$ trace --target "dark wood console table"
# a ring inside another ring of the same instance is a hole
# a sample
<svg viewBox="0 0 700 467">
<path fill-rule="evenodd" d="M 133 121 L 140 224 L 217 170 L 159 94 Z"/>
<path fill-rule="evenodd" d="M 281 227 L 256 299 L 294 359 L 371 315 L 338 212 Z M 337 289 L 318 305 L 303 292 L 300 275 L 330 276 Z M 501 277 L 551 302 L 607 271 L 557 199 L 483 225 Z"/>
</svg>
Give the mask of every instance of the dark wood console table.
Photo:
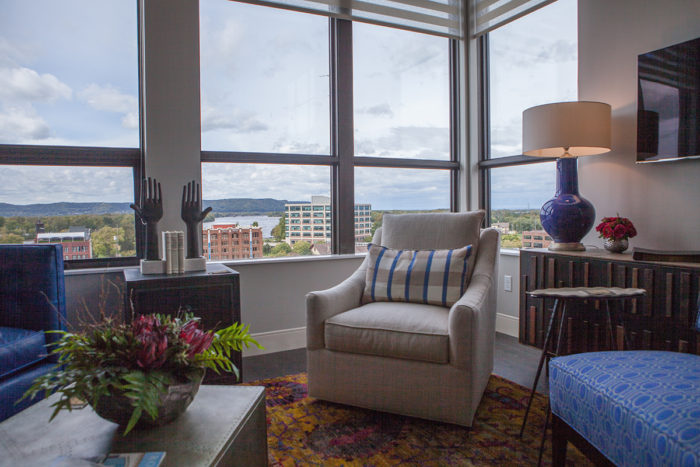
<svg viewBox="0 0 700 467">
<path fill-rule="evenodd" d="M 240 321 L 240 285 L 238 272 L 218 263 L 208 263 L 206 270 L 181 274 L 170 274 L 142 275 L 139 269 L 125 269 L 125 309 L 128 320 L 133 304 L 133 311 L 137 314 L 148 314 L 152 313 L 175 314 L 180 310 L 188 311 L 201 318 L 203 329 L 220 329 Z M 236 382 L 232 375 L 208 372 L 205 380 L 205 384 L 231 384 Z M 236 352 L 231 359 L 242 374 L 242 363 L 241 352 Z"/>
<path fill-rule="evenodd" d="M 566 347 L 564 353 L 604 350 L 608 349 L 606 342 L 614 342 L 622 349 L 625 333 L 632 349 L 644 349 L 667 350 L 700 354 L 700 335 L 692 326 L 698 312 L 698 297 L 700 286 L 700 264 L 694 263 L 643 261 L 634 260 L 631 253 L 617 254 L 600 249 L 581 252 L 553 252 L 546 249 L 523 249 L 520 253 L 520 287 L 519 342 L 542 348 L 553 303 L 552 299 L 538 300 L 527 297 L 526 292 L 541 288 L 564 287 L 638 287 L 646 290 L 646 297 L 632 300 L 622 307 L 622 325 L 615 326 L 614 335 L 609 341 L 600 304 L 595 300 L 589 300 L 574 308 L 564 327 Z"/>
</svg>

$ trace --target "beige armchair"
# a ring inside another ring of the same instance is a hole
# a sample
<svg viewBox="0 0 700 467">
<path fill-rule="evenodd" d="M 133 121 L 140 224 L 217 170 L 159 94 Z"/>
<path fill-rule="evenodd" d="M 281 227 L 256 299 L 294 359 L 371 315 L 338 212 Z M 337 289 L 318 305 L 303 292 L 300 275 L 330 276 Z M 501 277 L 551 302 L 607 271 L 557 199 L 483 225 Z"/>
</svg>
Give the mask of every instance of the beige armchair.
<svg viewBox="0 0 700 467">
<path fill-rule="evenodd" d="M 470 426 L 493 368 L 496 305 L 495 294 L 497 255 L 499 247 L 499 234 L 495 229 L 480 230 L 483 211 L 465 213 L 384 215 L 382 228 L 375 233 L 372 243 L 395 249 L 455 249 L 472 243 L 468 286 L 463 296 L 450 307 L 398 302 L 373 302 L 362 305 L 362 300 L 369 255 L 355 273 L 339 285 L 324 291 L 312 292 L 307 295 L 307 355 L 309 396 L 324 400 L 399 414 Z"/>
</svg>

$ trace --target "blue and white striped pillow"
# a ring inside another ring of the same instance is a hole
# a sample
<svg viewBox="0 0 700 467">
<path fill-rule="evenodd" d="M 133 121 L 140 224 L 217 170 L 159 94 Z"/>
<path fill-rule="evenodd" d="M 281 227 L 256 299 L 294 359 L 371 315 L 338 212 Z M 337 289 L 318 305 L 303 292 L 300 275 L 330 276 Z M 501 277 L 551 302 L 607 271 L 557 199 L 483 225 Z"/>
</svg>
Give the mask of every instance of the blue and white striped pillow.
<svg viewBox="0 0 700 467">
<path fill-rule="evenodd" d="M 468 277 L 468 262 L 472 249 L 471 244 L 460 249 L 442 250 L 397 250 L 371 244 L 368 247 L 369 262 L 362 302 L 389 301 L 422 303 L 443 306 L 451 306 L 463 295 Z"/>
</svg>

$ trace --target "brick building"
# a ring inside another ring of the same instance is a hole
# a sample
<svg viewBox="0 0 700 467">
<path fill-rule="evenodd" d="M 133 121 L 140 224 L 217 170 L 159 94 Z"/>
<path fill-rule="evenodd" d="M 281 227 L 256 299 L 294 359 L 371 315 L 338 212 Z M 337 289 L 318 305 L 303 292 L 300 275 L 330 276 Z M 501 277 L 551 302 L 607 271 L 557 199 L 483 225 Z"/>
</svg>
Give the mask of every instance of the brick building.
<svg viewBox="0 0 700 467">
<path fill-rule="evenodd" d="M 547 248 L 553 240 L 546 231 L 542 230 L 537 230 L 535 231 L 524 231 L 522 234 L 522 248 Z"/>
<path fill-rule="evenodd" d="M 77 230 L 79 229 L 72 229 L 76 231 L 64 232 L 37 232 L 35 242 L 44 244 L 49 243 L 60 243 L 63 247 L 63 252 L 64 260 L 88 259 L 92 258 L 92 252 L 90 234 L 89 229 Z"/>
<path fill-rule="evenodd" d="M 261 258 L 263 255 L 263 236 L 261 227 L 241 227 L 236 224 L 215 224 L 207 229 L 203 229 L 203 255 L 208 260 L 223 260 L 238 259 Z"/>
</svg>

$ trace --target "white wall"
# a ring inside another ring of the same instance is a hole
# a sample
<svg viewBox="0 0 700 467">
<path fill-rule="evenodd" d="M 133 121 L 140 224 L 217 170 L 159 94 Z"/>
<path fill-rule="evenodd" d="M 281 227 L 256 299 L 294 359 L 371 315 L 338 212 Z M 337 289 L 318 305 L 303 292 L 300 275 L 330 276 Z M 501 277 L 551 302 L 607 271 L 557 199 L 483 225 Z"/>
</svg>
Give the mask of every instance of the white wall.
<svg viewBox="0 0 700 467">
<path fill-rule="evenodd" d="M 597 219 L 618 214 L 632 219 L 640 235 L 630 240 L 631 246 L 671 250 L 700 250 L 700 160 L 650 164 L 636 164 L 637 55 L 700 36 L 700 0 L 641 1 L 637 0 L 579 0 L 579 99 L 607 102 L 612 106 L 612 152 L 605 155 L 580 158 L 579 163 L 580 192 L 595 205 Z M 593 231 L 584 239 L 584 243 L 602 245 L 601 241 Z"/>
<path fill-rule="evenodd" d="M 141 44 L 143 60 L 142 71 L 142 88 L 145 107 L 144 120 L 144 143 L 146 176 L 156 178 L 162 185 L 164 215 L 158 226 L 161 231 L 186 229 L 180 215 L 181 201 L 183 185 L 193 180 L 201 184 L 200 151 L 201 144 L 200 119 L 199 20 L 199 2 L 190 0 L 143 0 L 141 8 L 142 22 L 142 33 Z"/>
<path fill-rule="evenodd" d="M 241 321 L 250 325 L 250 331 L 266 349 L 264 353 L 305 347 L 305 328 L 306 324 L 305 303 L 305 295 L 311 291 L 327 289 L 341 282 L 352 274 L 362 262 L 363 256 L 344 255 L 324 258 L 302 258 L 271 260 L 263 260 L 228 265 L 240 273 L 241 297 Z M 250 348 L 244 355 L 254 355 L 262 352 Z"/>
<path fill-rule="evenodd" d="M 304 347 L 306 319 L 305 308 L 305 296 L 308 292 L 332 287 L 350 276 L 362 262 L 363 256 L 341 255 L 328 257 L 288 258 L 231 263 L 227 265 L 240 273 L 241 318 L 243 323 L 250 325 L 250 331 L 266 349 L 262 351 L 254 348 L 243 352 L 245 356 Z M 120 315 L 123 305 L 123 273 L 121 267 L 104 270 L 67 271 L 66 276 L 66 304 L 69 329 L 79 329 L 82 322 L 91 323 L 99 319 L 99 312 L 112 316 Z"/>
</svg>

